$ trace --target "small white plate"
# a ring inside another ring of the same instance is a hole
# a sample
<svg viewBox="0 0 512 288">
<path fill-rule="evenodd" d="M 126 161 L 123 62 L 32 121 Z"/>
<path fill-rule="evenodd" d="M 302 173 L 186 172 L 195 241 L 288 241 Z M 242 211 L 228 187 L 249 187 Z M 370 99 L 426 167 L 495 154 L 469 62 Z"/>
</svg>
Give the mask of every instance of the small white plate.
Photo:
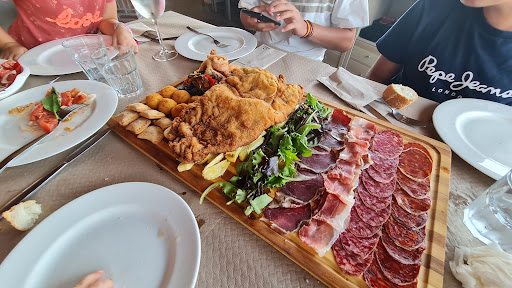
<svg viewBox="0 0 512 288">
<path fill-rule="evenodd" d="M 28 67 L 33 75 L 45 76 L 70 74 L 82 71 L 81 67 L 78 65 L 66 51 L 62 44 L 65 39 L 57 39 L 37 46 L 29 50 L 20 57 L 19 62 Z M 112 37 L 108 35 L 100 35 L 102 36 L 106 46 L 111 46 L 112 41 Z"/>
<path fill-rule="evenodd" d="M 32 230 L 11 252 L 0 266 L 0 277 L 3 287 L 44 287 L 67 288 L 72 287 L 84 276 L 100 269 L 105 271 L 105 276 L 113 280 L 117 287 L 194 287 L 199 268 L 200 256 L 200 240 L 198 227 L 193 214 L 185 201 L 171 190 L 155 184 L 136 183 L 125 183 L 104 187 L 84 195 L 70 202 L 49 216 Z"/>
<path fill-rule="evenodd" d="M 455 153 L 471 165 L 487 175 L 497 180 L 507 173 L 512 167 L 512 107 L 494 102 L 477 99 L 454 99 L 442 103 L 435 110 L 433 116 L 433 122 L 437 131 L 445 143 L 449 145 Z"/>
<path fill-rule="evenodd" d="M 86 108 L 79 109 L 71 120 L 65 123 L 61 123 L 48 139 L 43 143 L 39 144 L 31 150 L 22 155 L 10 163 L 9 166 L 16 166 L 34 162 L 54 155 L 70 148 L 86 139 L 102 127 L 108 121 L 115 111 L 118 99 L 116 93 L 110 86 L 96 81 L 84 80 L 74 80 L 72 81 L 65 81 L 42 85 L 16 94 L 4 100 L 0 101 L 0 159 L 3 159 L 19 148 L 39 136 L 35 132 L 23 130 L 27 125 L 28 119 L 9 114 L 8 111 L 18 106 L 24 105 L 35 102 L 39 102 L 45 97 L 47 90 L 54 86 L 59 93 L 77 88 L 89 94 L 97 94 L 94 102 Z"/>
<path fill-rule="evenodd" d="M 1 92 L 0 93 L 0 100 L 5 98 L 17 92 L 23 85 L 27 79 L 30 74 L 30 70 L 27 66 L 21 65 L 23 69 L 22 73 L 21 73 L 16 77 L 14 82 L 5 90 Z M 0 64 L 4 63 L 5 62 L 9 60 L 0 59 Z"/>
<path fill-rule="evenodd" d="M 257 45 L 257 39 L 250 33 L 241 29 L 230 27 L 214 27 L 210 28 L 196 29 L 200 32 L 209 34 L 221 42 L 231 45 L 225 48 L 221 48 L 215 45 L 213 41 L 210 37 L 192 32 L 181 35 L 175 42 L 175 48 L 178 53 L 185 57 L 193 60 L 202 61 L 206 60 L 208 55 L 212 49 L 216 50 L 218 55 L 226 57 L 230 60 L 242 57 L 253 51 Z"/>
</svg>

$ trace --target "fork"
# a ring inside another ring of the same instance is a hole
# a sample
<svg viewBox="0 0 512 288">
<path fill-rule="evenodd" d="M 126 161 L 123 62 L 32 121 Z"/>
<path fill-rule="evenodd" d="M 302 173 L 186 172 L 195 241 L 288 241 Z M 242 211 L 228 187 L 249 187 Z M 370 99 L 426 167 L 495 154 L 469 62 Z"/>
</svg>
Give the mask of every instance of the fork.
<svg viewBox="0 0 512 288">
<path fill-rule="evenodd" d="M 374 101 L 384 104 L 391 109 L 393 117 L 398 121 L 407 125 L 414 126 L 422 127 L 426 127 L 431 124 L 430 123 L 417 120 L 406 116 L 397 111 L 398 110 L 391 106 L 381 98 L 378 98 Z"/>
<path fill-rule="evenodd" d="M 17 150 L 12 153 L 0 162 L 0 174 L 7 166 L 7 165 L 19 156 L 29 151 L 44 139 L 53 133 L 57 129 L 54 129 L 51 133 L 47 134 L 43 134 Z M 56 114 L 62 119 L 59 124 L 63 122 L 67 117 L 77 110 L 88 105 L 89 104 L 76 104 L 60 109 Z"/>
<path fill-rule="evenodd" d="M 223 48 L 225 48 L 231 45 L 227 44 L 226 44 L 219 41 L 212 36 L 208 34 L 200 32 L 194 29 L 189 26 L 187 26 L 187 30 L 188 29 L 193 32 L 196 33 L 210 37 L 218 47 Z"/>
</svg>

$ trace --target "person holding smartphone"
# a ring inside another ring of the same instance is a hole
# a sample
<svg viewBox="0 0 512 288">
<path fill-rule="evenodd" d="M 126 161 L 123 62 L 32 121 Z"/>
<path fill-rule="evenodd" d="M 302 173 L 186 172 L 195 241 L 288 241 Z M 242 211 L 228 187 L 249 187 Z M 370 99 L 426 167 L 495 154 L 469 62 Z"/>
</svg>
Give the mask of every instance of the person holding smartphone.
<svg viewBox="0 0 512 288">
<path fill-rule="evenodd" d="M 368 0 L 340 0 L 314 1 L 308 0 L 296 1 L 278 0 L 274 1 L 266 0 L 239 0 L 239 8 L 262 13 L 281 23 L 281 26 L 260 21 L 241 12 L 240 19 L 245 28 L 256 31 L 255 37 L 262 43 L 317 60 L 323 60 L 326 48 L 343 52 L 350 50 L 354 42 L 357 28 L 369 25 Z"/>
</svg>

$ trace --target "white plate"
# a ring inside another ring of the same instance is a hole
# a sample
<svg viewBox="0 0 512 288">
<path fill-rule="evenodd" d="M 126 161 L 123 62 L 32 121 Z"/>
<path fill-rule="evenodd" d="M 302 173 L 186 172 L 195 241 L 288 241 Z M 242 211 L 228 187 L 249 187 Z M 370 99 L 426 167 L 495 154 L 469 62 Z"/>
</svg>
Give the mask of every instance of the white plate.
<svg viewBox="0 0 512 288">
<path fill-rule="evenodd" d="M 207 28 L 197 29 L 198 31 L 212 35 L 216 39 L 223 43 L 231 45 L 225 48 L 221 48 L 215 45 L 213 41 L 210 37 L 191 32 L 182 35 L 175 41 L 175 48 L 177 52 L 183 56 L 193 60 L 202 61 L 206 60 L 208 55 L 212 49 L 216 50 L 218 55 L 225 56 L 230 60 L 242 57 L 253 51 L 257 45 L 257 39 L 250 33 L 241 29 L 229 27 L 213 27 L 211 28 Z"/>
<path fill-rule="evenodd" d="M 49 76 L 52 75 L 61 75 L 70 74 L 82 71 L 80 67 L 71 57 L 66 51 L 62 44 L 65 39 L 57 39 L 37 46 L 29 50 L 20 57 L 19 62 L 28 67 L 33 75 Z M 102 36 L 106 46 L 111 46 L 112 41 L 112 37 L 108 35 L 100 35 Z"/>
<path fill-rule="evenodd" d="M 512 107 L 494 102 L 476 99 L 454 99 L 442 103 L 435 110 L 433 116 L 433 122 L 437 131 L 445 143 L 451 147 L 454 152 L 467 162 L 485 174 L 497 180 L 507 173 L 512 167 Z"/>
<path fill-rule="evenodd" d="M 185 201 L 172 191 L 159 185 L 147 183 L 121 183 L 96 190 L 78 198 L 67 204 L 49 216 L 32 230 L 9 254 L 0 267 L 0 277 L 3 287 L 22 287 L 33 288 L 44 287 L 67 288 L 72 287 L 87 274 L 101 269 L 105 271 L 106 277 L 111 278 L 117 287 L 193 287 L 199 270 L 200 254 L 200 240 L 198 227 L 193 214 Z"/>
<path fill-rule="evenodd" d="M 0 93 L 0 100 L 5 98 L 17 92 L 23 85 L 29 76 L 30 74 L 30 70 L 27 66 L 21 65 L 23 69 L 22 73 L 21 73 L 16 77 L 14 82 L 5 90 L 1 92 Z M 0 59 L 0 64 L 4 63 L 5 62 L 9 60 Z"/>
<path fill-rule="evenodd" d="M 77 88 L 89 94 L 97 94 L 94 102 L 86 108 L 83 108 L 76 112 L 76 115 L 72 116 L 72 120 L 58 126 L 57 131 L 54 131 L 47 141 L 38 145 L 9 164 L 9 166 L 17 166 L 37 161 L 49 157 L 66 150 L 86 139 L 102 127 L 114 113 L 117 106 L 117 97 L 116 93 L 110 86 L 96 81 L 84 80 L 75 80 L 52 83 L 40 86 L 18 93 L 4 100 L 0 101 L 0 159 L 3 159 L 19 148 L 39 136 L 31 131 L 22 131 L 23 127 L 26 127 L 28 119 L 10 115 L 8 111 L 18 106 L 40 101 L 45 97 L 47 90 L 53 86 L 59 92 L 68 91 Z M 69 127 L 71 131 L 65 129 Z"/>
</svg>

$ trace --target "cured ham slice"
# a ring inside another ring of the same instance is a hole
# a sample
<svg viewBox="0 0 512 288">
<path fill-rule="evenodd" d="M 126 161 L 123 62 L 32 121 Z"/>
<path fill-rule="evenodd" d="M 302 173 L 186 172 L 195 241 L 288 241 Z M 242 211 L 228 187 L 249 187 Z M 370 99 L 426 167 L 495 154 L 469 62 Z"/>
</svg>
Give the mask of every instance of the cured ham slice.
<svg viewBox="0 0 512 288">
<path fill-rule="evenodd" d="M 316 174 L 305 172 L 301 172 L 305 179 L 301 181 L 295 181 L 289 182 L 279 189 L 279 192 L 287 196 L 292 198 L 298 202 L 302 203 L 306 203 L 311 201 L 317 196 L 318 192 L 324 188 L 324 183 L 323 178 L 320 174 Z"/>
<path fill-rule="evenodd" d="M 336 241 L 332 247 L 336 262 L 342 271 L 347 274 L 357 276 L 362 274 L 368 267 L 371 263 L 373 259 L 373 254 L 368 255 L 367 257 L 363 258 L 346 250 L 340 242 L 341 241 Z"/>
<path fill-rule="evenodd" d="M 383 245 L 386 249 L 389 254 L 395 259 L 404 264 L 421 264 L 421 255 L 425 249 L 422 247 L 410 250 L 402 248 L 395 244 L 395 243 L 385 231 L 382 232 L 381 240 Z"/>
<path fill-rule="evenodd" d="M 343 110 L 339 109 L 335 109 L 332 114 L 331 119 L 329 122 L 329 126 L 332 130 L 332 131 L 340 133 L 346 133 L 347 130 L 348 132 L 348 127 L 352 120 L 352 118 L 351 118 L 344 113 Z"/>
<path fill-rule="evenodd" d="M 335 230 L 341 231 L 345 230 L 348 223 L 347 218 L 350 212 L 350 208 L 353 204 L 353 202 L 347 204 L 339 200 L 339 199 L 336 195 L 329 193 L 325 193 L 319 206 L 319 210 L 316 212 L 314 218 L 322 220 L 329 223 Z"/>
<path fill-rule="evenodd" d="M 376 133 L 373 139 L 372 151 L 382 157 L 387 158 L 395 158 L 399 156 L 402 152 L 404 146 L 402 138 L 397 132 L 390 130 L 384 130 Z"/>
<path fill-rule="evenodd" d="M 332 178 L 324 174 L 323 175 L 324 181 L 324 185 L 326 189 L 327 192 L 333 194 L 337 195 L 339 199 L 347 204 L 352 204 L 354 203 L 352 190 L 353 188 L 353 184 L 346 184 L 342 183 L 336 178 Z M 357 179 L 354 180 L 357 182 Z"/>
<path fill-rule="evenodd" d="M 306 169 L 311 171 L 315 173 L 320 173 L 324 172 L 328 170 L 335 165 L 336 161 L 336 156 L 334 150 L 326 151 L 318 147 L 312 148 L 313 154 L 308 157 L 304 157 L 301 155 L 299 155 L 300 162 L 299 160 L 297 163 L 302 169 Z"/>
<path fill-rule="evenodd" d="M 345 230 L 340 236 L 338 240 L 347 251 L 357 255 L 360 257 L 365 258 L 371 254 L 376 247 L 380 237 L 381 233 L 376 233 L 372 236 L 368 237 L 357 237 L 351 233 Z"/>
<path fill-rule="evenodd" d="M 288 233 L 297 231 L 300 226 L 299 225 L 304 221 L 311 219 L 312 212 L 311 211 L 311 206 L 309 203 L 302 206 L 291 208 L 280 207 L 274 208 L 268 208 L 263 211 L 265 217 L 272 223 L 272 227 Z"/>
<path fill-rule="evenodd" d="M 349 131 L 352 135 L 355 138 L 364 141 L 369 142 L 375 134 L 377 131 L 375 124 L 366 120 L 365 119 L 356 117 L 352 120 L 351 125 Z"/>
<path fill-rule="evenodd" d="M 411 284 L 415 282 L 420 270 L 421 264 L 420 263 L 406 264 L 400 262 L 391 256 L 387 251 L 382 243 L 383 242 L 379 242 L 375 254 L 375 256 L 384 275 L 392 282 L 399 285 L 404 285 Z"/>
<path fill-rule="evenodd" d="M 343 139 L 345 134 L 346 134 L 346 130 L 342 132 L 338 131 L 338 132 L 329 131 L 325 130 L 322 134 L 323 138 L 319 145 L 320 146 L 327 150 L 341 150 L 344 146 L 344 142 L 341 140 Z"/>
<path fill-rule="evenodd" d="M 377 260 L 375 256 L 372 262 L 367 270 L 363 274 L 364 279 L 368 286 L 372 288 L 388 288 L 392 287 L 409 288 L 414 288 L 418 286 L 416 280 L 414 283 L 403 285 L 398 285 L 390 281 L 383 273 Z"/>
<path fill-rule="evenodd" d="M 322 257 L 331 247 L 336 240 L 338 236 L 337 231 L 328 223 L 320 219 L 313 218 L 308 224 L 301 227 L 299 231 L 299 237 L 304 243 L 312 248 Z"/>
<path fill-rule="evenodd" d="M 329 171 L 327 175 L 331 178 L 336 178 L 340 182 L 344 184 L 350 184 L 354 181 L 354 177 L 356 172 L 356 164 L 347 162 L 342 160 L 338 160 L 335 167 Z"/>
<path fill-rule="evenodd" d="M 350 163 L 358 164 L 362 164 L 361 163 L 362 156 L 368 154 L 369 143 L 365 141 L 359 140 L 355 139 L 357 140 L 350 141 L 345 143 L 345 150 L 344 148 L 338 157 L 338 159 L 340 159 L 346 161 Z"/>
</svg>

